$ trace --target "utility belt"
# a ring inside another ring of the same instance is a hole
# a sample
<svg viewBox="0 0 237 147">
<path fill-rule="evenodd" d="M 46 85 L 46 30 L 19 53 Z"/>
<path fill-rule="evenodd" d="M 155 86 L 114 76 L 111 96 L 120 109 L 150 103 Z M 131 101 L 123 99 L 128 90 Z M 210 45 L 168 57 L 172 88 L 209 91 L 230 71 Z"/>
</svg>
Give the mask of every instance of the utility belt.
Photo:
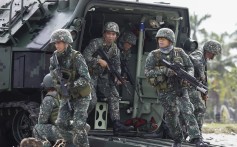
<svg viewBox="0 0 237 147">
<path fill-rule="evenodd" d="M 175 87 L 175 85 L 170 83 L 164 82 L 162 84 L 160 83 L 156 86 L 157 92 L 162 93 L 166 93 L 170 92 L 175 91 L 178 96 L 182 96 L 182 88 L 187 86 L 185 85 L 187 84 L 183 84 L 183 82 L 181 83 L 179 87 Z"/>
<path fill-rule="evenodd" d="M 87 96 L 91 95 L 90 94 L 92 89 L 90 84 L 86 84 L 85 86 L 81 86 L 71 87 L 68 89 L 69 96 L 68 97 L 64 97 L 62 93 L 61 92 L 60 88 L 56 88 L 60 95 L 60 99 L 68 99 L 75 98 L 79 98 Z"/>
</svg>

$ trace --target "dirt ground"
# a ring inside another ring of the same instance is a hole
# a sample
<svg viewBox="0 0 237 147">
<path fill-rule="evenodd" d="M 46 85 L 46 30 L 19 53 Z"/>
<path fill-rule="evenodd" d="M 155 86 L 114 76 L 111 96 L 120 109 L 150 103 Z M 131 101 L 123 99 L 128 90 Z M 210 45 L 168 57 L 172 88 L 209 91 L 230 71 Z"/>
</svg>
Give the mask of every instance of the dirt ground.
<svg viewBox="0 0 237 147">
<path fill-rule="evenodd" d="M 226 134 L 220 133 L 222 134 L 209 133 L 203 134 L 203 136 L 204 140 L 209 142 L 214 145 L 218 145 L 224 147 L 237 147 L 237 134 L 232 132 L 233 133 Z"/>
</svg>

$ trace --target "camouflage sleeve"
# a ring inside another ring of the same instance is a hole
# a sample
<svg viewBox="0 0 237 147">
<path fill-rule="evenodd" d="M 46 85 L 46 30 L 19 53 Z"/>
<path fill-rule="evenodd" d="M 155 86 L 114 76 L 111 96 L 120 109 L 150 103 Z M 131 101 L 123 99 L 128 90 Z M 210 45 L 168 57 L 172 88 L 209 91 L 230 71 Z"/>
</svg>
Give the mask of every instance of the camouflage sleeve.
<svg viewBox="0 0 237 147">
<path fill-rule="evenodd" d="M 201 51 L 198 51 L 191 53 L 190 56 L 191 59 L 196 71 L 195 72 L 195 73 L 198 72 L 196 73 L 202 77 L 205 77 L 205 61 L 203 57 L 203 53 Z"/>
<path fill-rule="evenodd" d="M 98 57 L 93 57 L 93 56 L 99 47 L 98 43 L 97 43 L 96 39 L 93 39 L 85 49 L 82 54 L 83 54 L 84 57 L 86 62 L 87 63 L 89 67 L 94 67 L 92 68 L 96 67 L 97 64 L 99 59 Z"/>
<path fill-rule="evenodd" d="M 79 77 L 74 83 L 74 86 L 78 86 L 78 85 L 83 87 L 84 86 L 88 84 L 89 82 L 90 84 L 91 78 L 89 74 L 88 68 L 85 60 L 83 56 L 81 55 L 83 54 L 79 54 L 76 56 L 76 60 L 75 64 Z"/>
<path fill-rule="evenodd" d="M 145 65 L 144 69 L 145 67 L 145 76 L 148 78 L 153 78 L 164 74 L 164 70 L 163 72 L 160 68 L 156 68 L 156 61 L 155 57 L 156 58 L 153 53 L 154 52 L 150 52 L 147 57 L 146 60 Z"/>
<path fill-rule="evenodd" d="M 183 60 L 184 67 L 186 71 L 186 72 L 192 76 L 194 76 L 194 68 L 191 60 L 187 54 L 185 53 L 183 49 L 181 51 L 181 56 Z"/>
<path fill-rule="evenodd" d="M 50 60 L 50 64 L 49 69 L 50 73 L 52 73 L 55 68 L 55 63 L 54 65 L 53 57 L 51 57 Z M 51 74 L 51 75 L 52 75 L 53 74 Z"/>
<path fill-rule="evenodd" d="M 40 107 L 40 111 L 38 119 L 38 124 L 45 124 L 49 123 L 49 120 L 53 109 L 54 103 L 54 99 L 50 96 L 46 96 L 43 100 L 41 105 Z"/>
</svg>

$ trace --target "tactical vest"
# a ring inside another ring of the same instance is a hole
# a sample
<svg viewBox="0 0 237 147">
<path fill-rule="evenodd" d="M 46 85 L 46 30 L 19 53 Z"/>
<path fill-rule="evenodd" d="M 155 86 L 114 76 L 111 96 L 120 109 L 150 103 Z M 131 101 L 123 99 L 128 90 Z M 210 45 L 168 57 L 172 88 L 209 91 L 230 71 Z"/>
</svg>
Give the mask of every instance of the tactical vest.
<svg viewBox="0 0 237 147">
<path fill-rule="evenodd" d="M 104 42 L 103 38 L 98 38 L 96 41 L 96 42 L 98 46 L 98 48 L 96 50 L 100 48 L 102 48 L 104 50 L 110 60 L 113 56 L 115 56 L 119 54 L 119 49 L 118 49 L 116 44 L 114 43 L 112 43 L 110 47 L 107 47 L 105 43 Z M 90 67 L 89 65 L 89 71 L 91 75 L 95 75 L 97 76 L 104 73 L 105 72 L 107 72 L 99 65 L 95 66 L 91 65 Z M 95 58 L 102 58 L 98 55 L 97 51 L 92 55 Z"/>
<path fill-rule="evenodd" d="M 75 79 L 78 79 L 80 75 L 76 74 L 77 72 L 76 66 L 75 64 L 76 56 L 81 53 L 80 52 L 73 50 L 72 51 L 72 55 L 70 60 L 71 66 L 70 66 L 71 68 L 70 69 L 66 68 L 63 68 L 62 66 L 61 71 L 63 75 L 63 78 L 67 80 L 67 83 L 69 83 L 69 92 L 72 97 L 72 98 L 76 98 L 88 96 L 91 92 L 91 89 L 90 84 L 85 85 L 84 87 L 78 86 L 79 87 L 74 87 L 74 83 Z M 58 86 L 57 90 L 60 91 L 60 90 Z"/>
<path fill-rule="evenodd" d="M 59 109 L 60 102 L 59 101 L 59 95 L 58 95 L 54 93 L 47 93 L 46 96 L 49 96 L 53 98 L 55 103 L 55 105 L 50 116 L 49 120 L 51 124 L 55 125 L 55 122 L 57 118 Z"/>
<path fill-rule="evenodd" d="M 154 52 L 155 57 L 156 61 L 156 63 L 155 68 L 161 70 L 161 71 L 166 69 L 165 65 L 161 62 L 162 57 L 163 58 L 172 63 L 176 62 L 177 63 L 181 63 L 179 64 L 183 65 L 183 59 L 181 57 L 181 53 L 182 49 L 180 48 L 174 47 L 174 48 L 170 53 L 166 55 L 167 54 L 161 54 L 163 53 L 159 50 L 161 49 L 156 49 Z M 150 78 L 148 82 L 152 85 L 156 87 L 158 91 L 167 91 L 169 88 L 169 82 L 168 77 L 167 77 L 164 75 L 160 75 L 155 78 Z"/>
</svg>

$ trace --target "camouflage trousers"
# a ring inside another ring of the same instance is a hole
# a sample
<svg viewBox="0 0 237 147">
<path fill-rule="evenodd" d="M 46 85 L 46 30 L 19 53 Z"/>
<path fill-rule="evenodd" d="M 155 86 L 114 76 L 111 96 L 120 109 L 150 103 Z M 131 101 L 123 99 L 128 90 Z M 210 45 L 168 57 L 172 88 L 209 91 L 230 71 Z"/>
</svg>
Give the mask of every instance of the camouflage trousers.
<svg viewBox="0 0 237 147">
<path fill-rule="evenodd" d="M 170 130 L 171 133 L 172 131 L 172 136 L 175 141 L 182 141 L 183 139 L 183 135 L 179 120 L 179 118 L 180 112 L 183 116 L 185 121 L 185 123 L 189 125 L 187 126 L 188 134 L 190 137 L 190 139 L 197 138 L 201 137 L 200 136 L 200 132 L 198 128 L 198 125 L 196 121 L 195 117 L 193 113 L 193 106 L 190 101 L 189 98 L 187 89 L 183 88 L 182 91 L 182 97 L 178 97 L 176 94 L 176 92 L 172 90 L 172 91 L 165 93 L 161 92 L 160 94 L 159 92 L 158 98 L 165 110 L 165 119 Z"/>
<path fill-rule="evenodd" d="M 108 102 L 110 117 L 112 121 L 116 120 L 120 120 L 119 103 L 119 94 L 115 86 L 114 85 L 110 87 L 108 91 L 109 95 L 107 98 Z M 89 109 L 88 110 L 88 114 L 93 110 L 97 102 L 97 90 L 98 82 L 97 82 L 99 77 L 97 76 L 91 76 L 93 86 L 92 87 L 92 99 L 90 103 Z M 107 84 L 109 83 L 105 83 L 103 84 Z M 108 80 L 107 82 L 109 82 Z"/>
<path fill-rule="evenodd" d="M 70 104 L 73 109 L 71 112 L 68 105 L 68 101 L 66 99 L 62 99 L 60 102 L 60 104 L 58 116 L 56 121 L 56 125 L 61 129 L 63 130 L 72 132 L 73 136 L 73 144 L 82 147 L 88 147 L 89 145 L 88 137 L 87 133 L 85 129 L 87 117 L 88 117 L 87 112 L 90 100 L 90 99 L 89 95 L 88 97 L 78 98 L 70 99 Z"/>
<path fill-rule="evenodd" d="M 47 140 L 51 142 L 55 142 L 59 139 L 65 138 L 64 139 L 64 140 L 70 143 L 72 142 L 72 134 L 70 132 L 59 129 L 57 126 L 50 124 L 36 124 L 33 129 L 33 133 L 35 137 L 35 138 L 46 141 Z"/>
<path fill-rule="evenodd" d="M 206 111 L 206 108 L 201 98 L 200 92 L 193 88 L 189 88 L 188 91 L 190 100 L 194 107 L 194 114 L 199 127 L 200 131 L 202 130 L 203 121 L 204 119 L 204 115 Z"/>
</svg>

